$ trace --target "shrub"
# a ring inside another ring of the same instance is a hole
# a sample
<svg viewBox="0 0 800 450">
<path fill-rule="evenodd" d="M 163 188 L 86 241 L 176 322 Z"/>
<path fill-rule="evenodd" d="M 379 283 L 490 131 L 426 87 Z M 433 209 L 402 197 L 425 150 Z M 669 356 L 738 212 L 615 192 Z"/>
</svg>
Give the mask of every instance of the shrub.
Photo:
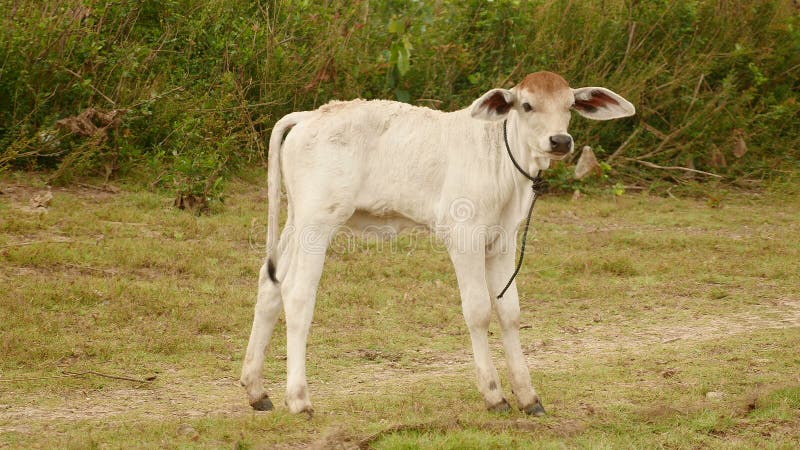
<svg viewBox="0 0 800 450">
<path fill-rule="evenodd" d="M 677 167 L 718 173 L 731 182 L 767 178 L 798 166 L 799 118 L 800 14 L 789 0 L 752 0 L 734 3 L 722 0 L 622 1 L 467 0 L 459 2 L 412 0 L 309 1 L 89 0 L 62 1 L 0 0 L 0 169 L 48 169 L 61 181 L 84 176 L 118 177 L 148 167 L 150 182 L 181 192 L 219 199 L 223 180 L 244 166 L 265 164 L 265 143 L 272 123 L 289 111 L 314 108 L 334 98 L 391 98 L 448 110 L 463 107 L 490 87 L 509 86 L 535 69 L 560 72 L 575 85 L 604 85 L 620 92 L 638 106 L 637 117 L 600 125 L 576 119 L 572 129 L 578 145 L 591 144 L 608 166 L 598 183 L 684 181 L 698 172 L 653 167 Z M 105 112 L 125 109 L 125 117 L 110 139 L 98 140 L 57 130 L 56 121 L 76 116 L 90 108 Z M 570 180 L 563 169 L 552 173 L 552 185 L 573 188 L 587 182 Z"/>
</svg>

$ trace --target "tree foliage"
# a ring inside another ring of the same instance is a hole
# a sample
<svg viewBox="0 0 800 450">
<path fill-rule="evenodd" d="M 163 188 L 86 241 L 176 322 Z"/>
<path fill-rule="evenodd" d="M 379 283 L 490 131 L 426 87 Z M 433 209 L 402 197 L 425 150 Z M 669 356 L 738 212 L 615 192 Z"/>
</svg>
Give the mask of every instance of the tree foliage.
<svg viewBox="0 0 800 450">
<path fill-rule="evenodd" d="M 530 71 L 549 70 L 563 74 L 573 85 L 603 85 L 620 92 L 638 107 L 636 118 L 599 125 L 576 119 L 572 129 L 579 145 L 590 144 L 615 178 L 647 182 L 691 173 L 653 168 L 678 166 L 721 174 L 728 180 L 759 179 L 797 167 L 800 120 L 800 15 L 794 2 L 786 0 L 654 0 L 591 0 L 576 2 L 565 0 L 463 0 L 252 1 L 194 0 L 72 0 L 66 1 L 0 0 L 0 168 L 53 170 L 53 177 L 65 181 L 77 176 L 142 176 L 152 183 L 211 198 L 221 193 L 224 178 L 242 167 L 266 164 L 266 139 L 272 123 L 290 111 L 312 109 L 332 99 L 387 98 L 448 110 L 464 107 L 488 88 L 512 85 Z M 122 116 L 121 122 L 101 140 L 56 127 L 57 122 L 91 109 Z M 577 183 L 563 166 L 550 173 L 552 185 L 571 188 Z"/>
</svg>

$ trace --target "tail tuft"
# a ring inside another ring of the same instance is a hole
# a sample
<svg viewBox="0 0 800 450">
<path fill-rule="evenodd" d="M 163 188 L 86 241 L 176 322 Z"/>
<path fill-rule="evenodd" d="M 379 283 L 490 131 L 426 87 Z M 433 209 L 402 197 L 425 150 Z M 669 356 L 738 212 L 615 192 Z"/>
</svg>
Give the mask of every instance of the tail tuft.
<svg viewBox="0 0 800 450">
<path fill-rule="evenodd" d="M 267 264 L 268 275 L 269 277 L 273 282 L 273 283 L 278 284 L 278 281 L 276 277 L 276 268 L 274 263 L 272 259 L 270 258 L 269 257 Z"/>
</svg>

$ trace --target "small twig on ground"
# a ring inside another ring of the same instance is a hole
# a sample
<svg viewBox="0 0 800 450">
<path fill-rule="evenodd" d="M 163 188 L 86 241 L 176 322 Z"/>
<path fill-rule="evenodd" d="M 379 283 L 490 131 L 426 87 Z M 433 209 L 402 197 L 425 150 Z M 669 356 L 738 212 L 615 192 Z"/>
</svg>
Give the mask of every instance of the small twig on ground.
<svg viewBox="0 0 800 450">
<path fill-rule="evenodd" d="M 38 244 L 57 243 L 70 243 L 74 241 L 68 239 L 66 240 L 55 240 L 33 241 L 29 241 L 6 244 L 1 247 L 0 248 L 6 248 L 19 247 Z"/>
<path fill-rule="evenodd" d="M 77 372 L 73 372 L 63 371 L 64 374 L 76 376 L 94 375 L 106 378 L 121 380 L 143 383 L 148 383 L 154 381 L 157 377 L 155 375 L 142 379 L 106 374 L 89 370 L 91 371 Z"/>
<path fill-rule="evenodd" d="M 39 377 L 20 378 L 4 379 L 0 378 L 0 382 L 20 382 L 59 378 L 76 377 L 80 377 L 90 375 L 100 376 L 100 377 L 143 383 L 150 383 L 156 379 L 155 375 L 142 379 L 140 379 L 122 376 L 111 375 L 93 371 L 76 372 L 62 371 L 62 374 L 58 375 L 45 376 Z"/>
</svg>

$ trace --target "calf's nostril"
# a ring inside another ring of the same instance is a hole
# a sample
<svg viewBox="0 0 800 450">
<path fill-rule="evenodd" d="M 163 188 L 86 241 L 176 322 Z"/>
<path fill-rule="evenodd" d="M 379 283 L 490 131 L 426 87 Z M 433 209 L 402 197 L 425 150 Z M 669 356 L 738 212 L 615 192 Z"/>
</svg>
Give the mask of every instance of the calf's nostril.
<svg viewBox="0 0 800 450">
<path fill-rule="evenodd" d="M 550 137 L 551 149 L 553 151 L 561 153 L 569 152 L 571 150 L 572 140 L 571 136 L 565 135 L 555 135 Z"/>
</svg>

